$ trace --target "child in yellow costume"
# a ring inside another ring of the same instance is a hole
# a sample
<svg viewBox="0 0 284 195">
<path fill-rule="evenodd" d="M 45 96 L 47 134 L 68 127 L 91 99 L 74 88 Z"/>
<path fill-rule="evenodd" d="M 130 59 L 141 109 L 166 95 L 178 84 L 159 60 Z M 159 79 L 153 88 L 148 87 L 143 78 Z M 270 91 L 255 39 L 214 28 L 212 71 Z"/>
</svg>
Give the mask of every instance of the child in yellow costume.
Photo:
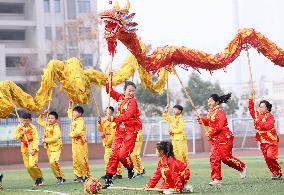
<svg viewBox="0 0 284 195">
<path fill-rule="evenodd" d="M 18 125 L 13 135 L 14 140 L 15 139 L 19 139 L 21 142 L 21 151 L 24 163 L 25 166 L 32 179 L 35 181 L 35 186 L 40 186 L 44 184 L 42 176 L 42 172 L 40 169 L 38 165 L 38 154 L 39 150 L 38 145 L 39 143 L 38 136 L 36 128 L 33 124 L 31 124 L 32 120 L 31 115 L 30 113 L 22 113 L 21 118 L 21 124 Z"/>
<path fill-rule="evenodd" d="M 58 122 L 58 115 L 57 113 L 53 111 L 49 113 L 46 111 L 40 115 L 37 122 L 40 126 L 44 128 L 44 137 L 42 141 L 43 141 L 44 148 L 46 149 L 50 165 L 51 168 L 54 174 L 57 179 L 57 184 L 63 184 L 65 181 L 63 172 L 61 168 L 60 167 L 59 160 L 62 149 L 61 131 Z M 48 117 L 48 122 L 45 121 L 46 117 L 47 114 L 47 119 Z"/>
<path fill-rule="evenodd" d="M 187 163 L 188 159 L 188 147 L 187 140 L 184 128 L 184 120 L 182 116 L 183 107 L 180 105 L 175 105 L 173 108 L 173 114 L 175 115 L 169 115 L 169 107 L 167 106 L 165 111 L 162 116 L 169 123 L 171 127 L 170 131 L 169 129 L 170 138 L 172 142 L 175 158 L 185 163 Z"/>
<path fill-rule="evenodd" d="M 135 173 L 134 178 L 141 178 L 146 173 L 141 161 L 141 157 L 140 156 L 142 148 L 143 142 L 143 134 L 141 129 L 140 131 L 138 131 L 136 140 L 134 149 L 130 156 L 134 164 L 135 169 Z"/>
<path fill-rule="evenodd" d="M 112 153 L 112 145 L 116 129 L 116 124 L 117 123 L 113 122 L 108 121 L 105 117 L 102 121 L 100 117 L 98 117 L 97 129 L 101 132 L 101 136 L 103 140 L 103 145 L 105 150 L 104 157 L 105 167 L 106 167 L 110 157 Z M 122 172 L 121 167 L 122 167 L 121 163 L 119 163 L 116 175 L 112 178 L 115 179 L 122 179 Z M 110 116 L 113 116 L 114 110 L 115 109 L 111 106 L 105 110 L 104 115 L 106 117 L 108 111 Z M 105 175 L 100 178 L 105 179 Z"/>
<path fill-rule="evenodd" d="M 90 178 L 90 172 L 88 162 L 88 148 L 86 136 L 86 126 L 83 118 L 82 117 L 84 110 L 81 106 L 77 106 L 72 110 L 70 104 L 67 112 L 68 116 L 72 121 L 71 127 L 70 136 L 72 140 L 72 151 L 73 165 L 73 169 L 75 176 L 74 182 L 84 182 L 89 176 Z"/>
</svg>

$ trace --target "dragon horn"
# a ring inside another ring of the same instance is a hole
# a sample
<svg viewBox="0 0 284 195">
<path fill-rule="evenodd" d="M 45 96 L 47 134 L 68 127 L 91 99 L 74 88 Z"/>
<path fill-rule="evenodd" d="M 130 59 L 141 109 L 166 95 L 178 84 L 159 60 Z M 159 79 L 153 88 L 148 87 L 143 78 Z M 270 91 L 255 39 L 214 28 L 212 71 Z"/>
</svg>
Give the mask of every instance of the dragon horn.
<svg viewBox="0 0 284 195">
<path fill-rule="evenodd" d="M 124 7 L 123 10 L 125 11 L 129 11 L 130 5 L 130 4 L 129 0 L 127 0 L 127 2 Z"/>
<path fill-rule="evenodd" d="M 120 10 L 120 6 L 118 2 L 116 1 L 114 5 L 114 9 L 116 10 Z"/>
</svg>

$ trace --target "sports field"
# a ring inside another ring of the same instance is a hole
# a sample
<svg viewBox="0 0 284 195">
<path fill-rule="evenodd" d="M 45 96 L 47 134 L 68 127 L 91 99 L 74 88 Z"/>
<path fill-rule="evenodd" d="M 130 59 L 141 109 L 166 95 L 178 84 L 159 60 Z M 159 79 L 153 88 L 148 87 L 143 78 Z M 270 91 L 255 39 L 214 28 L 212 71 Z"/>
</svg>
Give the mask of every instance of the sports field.
<svg viewBox="0 0 284 195">
<path fill-rule="evenodd" d="M 193 185 L 194 190 L 194 194 L 209 194 L 240 195 L 249 195 L 253 194 L 270 195 L 284 195 L 284 179 L 276 181 L 270 179 L 271 175 L 266 165 L 262 156 L 255 157 L 239 157 L 247 163 L 248 167 L 248 176 L 246 180 L 241 180 L 238 172 L 224 165 L 222 168 L 223 176 L 223 183 L 221 187 L 212 187 L 208 185 L 210 178 L 209 158 L 194 159 L 190 161 L 191 177 L 190 183 Z M 33 182 L 25 170 L 9 171 L 5 171 L 1 170 L 5 176 L 3 183 L 4 190 L 0 191 L 0 195 L 13 194 L 29 195 L 36 194 L 83 194 L 83 183 L 72 183 L 73 176 L 72 167 L 64 167 L 63 169 L 67 180 L 66 184 L 60 185 L 56 185 L 54 176 L 49 168 L 42 169 L 44 174 L 45 184 L 44 186 L 33 188 Z M 144 163 L 146 170 L 146 175 L 142 178 L 130 180 L 126 179 L 126 171 L 124 171 L 124 179 L 114 181 L 114 186 L 139 187 L 143 187 L 153 173 L 156 167 L 157 161 L 148 161 Z M 109 190 L 104 190 L 100 193 L 102 194 L 159 194 L 156 192 Z M 98 177 L 102 176 L 104 173 L 103 165 L 92 165 L 91 168 L 93 176 Z M 280 161 L 284 162 L 284 156 L 280 156 Z"/>
</svg>

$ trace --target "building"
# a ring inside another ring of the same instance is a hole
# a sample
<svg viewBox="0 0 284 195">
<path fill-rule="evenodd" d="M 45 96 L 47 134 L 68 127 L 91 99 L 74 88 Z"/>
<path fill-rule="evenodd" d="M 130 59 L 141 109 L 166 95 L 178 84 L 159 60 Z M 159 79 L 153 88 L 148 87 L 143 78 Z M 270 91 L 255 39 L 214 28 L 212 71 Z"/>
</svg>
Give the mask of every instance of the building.
<svg viewBox="0 0 284 195">
<path fill-rule="evenodd" d="M 63 60 L 71 56 L 79 57 L 85 66 L 95 66 L 99 64 L 99 38 L 92 36 L 92 46 L 88 39 L 92 33 L 97 31 L 97 24 L 85 23 L 86 18 L 90 17 L 92 22 L 97 13 L 97 0 L 0 0 L 0 80 L 12 80 L 19 84 L 24 84 L 27 80 L 32 81 L 39 81 L 42 69 L 51 58 Z M 85 38 L 81 38 L 83 33 Z"/>
<path fill-rule="evenodd" d="M 254 81 L 254 89 L 256 94 L 255 99 L 256 97 L 256 103 L 258 103 L 262 100 L 268 100 L 273 105 L 272 112 L 276 113 L 278 115 L 283 115 L 284 113 L 284 99 L 283 101 L 284 93 L 284 81 L 276 81 L 268 80 L 264 77 L 261 77 L 258 81 Z M 239 115 L 243 114 L 247 115 L 249 114 L 247 109 L 248 105 L 248 100 L 251 93 L 251 86 L 249 82 L 242 82 L 238 83 L 232 83 L 222 84 L 222 86 L 227 90 L 225 91 L 230 91 L 234 93 L 239 99 L 239 107 L 240 109 L 238 113 Z M 235 91 L 235 89 L 241 90 L 239 91 Z"/>
</svg>

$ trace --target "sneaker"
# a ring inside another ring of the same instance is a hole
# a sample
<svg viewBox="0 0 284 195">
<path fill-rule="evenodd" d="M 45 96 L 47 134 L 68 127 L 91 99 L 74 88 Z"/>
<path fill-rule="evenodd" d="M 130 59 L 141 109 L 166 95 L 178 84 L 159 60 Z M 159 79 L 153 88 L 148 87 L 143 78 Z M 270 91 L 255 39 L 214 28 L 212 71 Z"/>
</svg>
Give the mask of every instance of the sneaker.
<svg viewBox="0 0 284 195">
<path fill-rule="evenodd" d="M 35 184 L 35 186 L 40 186 L 44 185 L 44 179 L 42 178 L 37 178 Z"/>
<path fill-rule="evenodd" d="M 132 179 L 134 177 L 134 173 L 133 168 L 132 169 L 128 169 L 128 179 Z"/>
<path fill-rule="evenodd" d="M 246 178 L 247 170 L 247 166 L 244 167 L 246 168 L 242 169 L 244 170 L 240 172 L 240 177 L 241 179 L 245 179 Z"/>
<path fill-rule="evenodd" d="M 143 176 L 145 173 L 146 175 L 146 170 L 144 168 L 142 171 Z"/>
<path fill-rule="evenodd" d="M 0 190 L 4 189 L 3 188 L 2 184 L 3 174 L 1 174 L 0 177 Z"/>
<path fill-rule="evenodd" d="M 102 187 L 102 189 L 106 189 L 113 185 L 113 183 L 111 179 L 105 179 L 105 183 Z"/>
<path fill-rule="evenodd" d="M 273 179 L 271 180 L 277 180 L 281 179 L 282 175 L 282 173 L 278 174 L 273 174 L 271 178 Z"/>
<path fill-rule="evenodd" d="M 118 179 L 122 179 L 122 175 L 116 175 L 112 178 L 113 180 Z"/>
<path fill-rule="evenodd" d="M 59 185 L 65 183 L 66 180 L 64 178 L 60 177 L 58 177 L 57 180 L 56 184 L 57 183 Z"/>
<path fill-rule="evenodd" d="M 183 188 L 182 192 L 188 193 L 192 193 L 193 191 L 193 186 L 187 183 L 187 184 L 184 185 Z"/>
<path fill-rule="evenodd" d="M 80 177 L 76 176 L 76 178 L 72 181 L 79 183 L 80 183 L 84 182 L 82 177 Z"/>
<path fill-rule="evenodd" d="M 164 189 L 166 190 L 163 190 L 163 194 L 168 194 L 166 195 L 172 194 L 175 192 L 173 191 L 168 189 Z"/>
<path fill-rule="evenodd" d="M 215 179 L 212 181 L 210 181 L 209 185 L 212 186 L 221 186 L 222 182 L 223 181 Z"/>
<path fill-rule="evenodd" d="M 101 176 L 101 179 L 106 179 L 106 175 L 102 175 L 104 176 Z"/>
<path fill-rule="evenodd" d="M 83 179 L 83 182 L 85 182 L 88 178 L 86 175 Z"/>
<path fill-rule="evenodd" d="M 144 176 L 142 173 L 140 174 L 136 174 L 132 177 L 135 178 L 143 178 Z"/>
</svg>

